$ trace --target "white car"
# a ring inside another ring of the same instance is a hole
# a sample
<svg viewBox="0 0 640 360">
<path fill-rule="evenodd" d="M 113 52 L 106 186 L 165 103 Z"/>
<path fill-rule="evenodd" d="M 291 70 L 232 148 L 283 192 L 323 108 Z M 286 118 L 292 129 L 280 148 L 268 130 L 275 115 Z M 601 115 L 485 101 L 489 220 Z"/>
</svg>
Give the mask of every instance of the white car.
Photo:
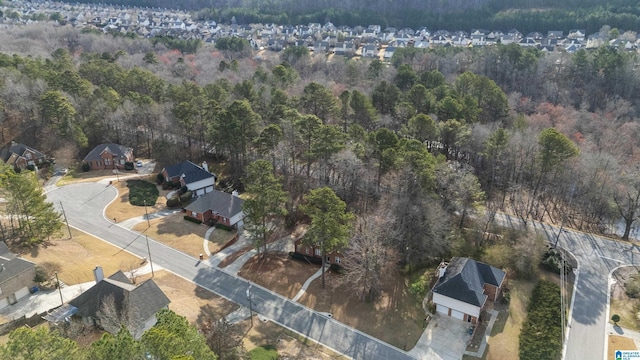
<svg viewBox="0 0 640 360">
<path fill-rule="evenodd" d="M 138 160 L 136 163 L 137 168 L 138 167 L 142 167 L 143 163 L 142 165 L 142 161 Z"/>
</svg>

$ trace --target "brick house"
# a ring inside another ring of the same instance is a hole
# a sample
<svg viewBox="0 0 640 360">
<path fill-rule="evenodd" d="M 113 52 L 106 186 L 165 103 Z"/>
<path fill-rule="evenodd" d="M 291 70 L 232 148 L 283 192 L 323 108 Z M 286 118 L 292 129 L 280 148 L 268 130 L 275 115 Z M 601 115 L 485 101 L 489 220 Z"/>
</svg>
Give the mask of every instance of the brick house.
<svg viewBox="0 0 640 360">
<path fill-rule="evenodd" d="M 83 163 L 89 164 L 91 170 L 116 169 L 116 168 L 120 169 L 124 167 L 125 162 L 131 162 L 134 160 L 133 149 L 122 145 L 115 144 L 109 143 L 111 144 L 100 144 L 90 151 L 83 160 Z"/>
<path fill-rule="evenodd" d="M 37 285 L 34 281 L 35 277 L 35 264 L 19 257 L 10 252 L 8 248 L 4 242 L 0 242 L 0 309 L 16 303 L 20 300 L 28 296 L 30 292 L 29 289 Z"/>
<path fill-rule="evenodd" d="M 486 304 L 486 300 L 495 301 L 500 294 L 505 278 L 505 272 L 490 265 L 467 258 L 453 257 L 449 263 L 442 263 L 438 270 L 438 280 L 432 289 L 433 299 L 437 312 L 455 318 L 471 323 L 476 324 L 482 310 Z"/>
<path fill-rule="evenodd" d="M 302 242 L 302 237 L 294 242 L 294 252 L 310 257 L 322 259 L 322 249 L 319 247 L 304 245 Z M 345 258 L 341 251 L 335 251 L 327 254 L 326 264 L 336 264 L 341 265 Z"/>
<path fill-rule="evenodd" d="M 210 172 L 209 171 L 206 162 L 203 162 L 203 166 L 199 166 L 190 161 L 183 161 L 183 162 L 163 168 L 161 172 L 166 182 L 179 182 L 181 186 L 186 186 L 189 190 L 193 192 L 194 196 L 201 196 L 214 190 L 216 179 L 216 175 Z"/>
<path fill-rule="evenodd" d="M 48 161 L 47 156 L 41 152 L 24 144 L 12 142 L 9 148 L 4 149 L 2 152 L 2 159 L 5 163 L 24 170 L 28 165 L 40 167 Z"/>
<path fill-rule="evenodd" d="M 204 223 L 213 220 L 218 223 L 231 227 L 239 227 L 243 225 L 244 213 L 242 207 L 244 201 L 237 196 L 237 192 L 230 194 L 216 190 L 212 190 L 186 206 L 185 209 L 187 215 Z"/>
</svg>

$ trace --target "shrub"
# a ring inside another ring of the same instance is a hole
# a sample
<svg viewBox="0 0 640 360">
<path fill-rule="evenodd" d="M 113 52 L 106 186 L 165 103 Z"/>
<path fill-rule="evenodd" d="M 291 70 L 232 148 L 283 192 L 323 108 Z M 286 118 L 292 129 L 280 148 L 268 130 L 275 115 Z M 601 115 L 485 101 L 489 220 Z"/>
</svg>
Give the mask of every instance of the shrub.
<svg viewBox="0 0 640 360">
<path fill-rule="evenodd" d="M 186 204 L 190 202 L 192 198 L 192 192 L 190 191 L 188 191 L 180 195 L 179 199 L 182 204 Z"/>
<path fill-rule="evenodd" d="M 520 359 L 556 359 L 560 357 L 562 348 L 561 327 L 561 311 L 560 290 L 558 285 L 543 280 L 538 283 L 534 289 L 528 307 L 527 317 L 522 327 L 521 333 L 519 337 L 520 351 Z"/>
<path fill-rule="evenodd" d="M 632 298 L 639 298 L 640 296 L 640 274 L 636 274 L 631 276 L 629 280 L 625 283 L 625 291 L 628 296 Z"/>
<path fill-rule="evenodd" d="M 166 206 L 170 208 L 178 207 L 180 205 L 180 201 L 179 198 L 175 197 L 168 199 L 166 203 Z"/>
<path fill-rule="evenodd" d="M 502 296 L 501 300 L 502 304 L 506 304 L 505 305 L 510 303 L 510 291 L 508 288 L 504 288 L 502 292 Z"/>
<path fill-rule="evenodd" d="M 342 275 L 346 273 L 346 271 L 343 266 L 340 265 L 336 263 L 332 263 L 330 266 L 330 270 L 338 274 L 340 274 Z"/>
<path fill-rule="evenodd" d="M 156 183 L 159 185 L 163 184 L 163 183 L 165 179 L 164 180 L 164 175 L 162 173 L 158 173 L 156 177 Z"/>
<path fill-rule="evenodd" d="M 127 185 L 129 189 L 129 201 L 132 205 L 139 206 L 144 206 L 145 204 L 151 206 L 155 204 L 157 199 L 159 195 L 159 192 L 155 184 L 149 182 L 144 180 L 127 180 Z"/>
<path fill-rule="evenodd" d="M 215 223 L 214 227 L 215 226 L 217 228 L 229 231 L 232 231 L 233 229 L 233 228 L 224 224 L 219 223 Z"/>
<path fill-rule="evenodd" d="M 199 220 L 191 217 L 187 215 L 185 215 L 184 218 L 186 220 L 197 224 L 201 224 L 203 222 Z"/>
<path fill-rule="evenodd" d="M 306 256 L 306 255 L 294 252 L 289 252 L 289 256 L 290 258 L 302 261 L 309 263 L 317 264 L 321 265 L 322 263 L 322 259 L 314 257 Z"/>
<path fill-rule="evenodd" d="M 35 165 L 32 165 L 30 164 L 26 166 L 26 169 L 31 171 L 35 171 L 36 168 Z"/>
<path fill-rule="evenodd" d="M 616 325 L 617 325 L 617 324 L 621 319 L 619 315 L 618 314 L 614 314 L 611 319 Z"/>
<path fill-rule="evenodd" d="M 82 166 L 82 171 L 85 172 L 91 171 L 90 170 L 91 168 L 89 164 L 87 163 L 83 163 Z"/>
<path fill-rule="evenodd" d="M 180 194 L 184 194 L 188 192 L 189 191 L 187 186 L 186 185 L 181 187 L 180 186 L 179 193 Z"/>
<path fill-rule="evenodd" d="M 124 168 L 126 170 L 132 170 L 134 169 L 134 165 L 133 162 L 128 162 L 130 161 L 126 162 L 125 161 Z"/>
<path fill-rule="evenodd" d="M 555 273 L 560 274 L 560 270 L 562 266 L 562 255 L 558 249 L 550 247 L 544 254 L 541 262 L 542 266 Z M 572 270 L 572 266 L 566 261 L 566 257 L 565 255 L 564 268 L 565 274 L 567 274 Z"/>
</svg>

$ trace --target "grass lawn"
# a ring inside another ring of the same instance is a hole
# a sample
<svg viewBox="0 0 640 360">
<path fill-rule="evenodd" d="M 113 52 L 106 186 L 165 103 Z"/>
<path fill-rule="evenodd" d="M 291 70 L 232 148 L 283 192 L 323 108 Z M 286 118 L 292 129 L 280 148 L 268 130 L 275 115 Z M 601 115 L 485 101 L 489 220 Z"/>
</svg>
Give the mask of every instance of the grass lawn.
<svg viewBox="0 0 640 360">
<path fill-rule="evenodd" d="M 637 347 L 632 339 L 620 336 L 613 335 L 609 335 L 608 340 L 608 348 L 607 360 L 615 360 L 615 350 L 637 350 Z"/>
<path fill-rule="evenodd" d="M 255 348 L 249 352 L 249 356 L 251 360 L 272 360 L 278 358 L 278 351 L 274 346 L 270 345 L 260 346 Z"/>
<path fill-rule="evenodd" d="M 511 293 L 511 298 L 508 311 L 500 310 L 488 342 L 489 346 L 486 355 L 486 360 L 510 360 L 518 357 L 519 351 L 519 336 L 523 322 L 526 318 L 527 312 L 527 308 L 532 291 L 535 285 L 533 281 L 509 280 L 508 287 Z"/>
<path fill-rule="evenodd" d="M 184 220 L 184 213 L 179 213 L 149 221 L 151 225 L 149 229 L 146 221 L 137 224 L 133 229 L 169 246 L 197 258 L 204 250 L 203 243 L 205 234 L 209 227 L 201 224 L 197 224 Z M 214 233 L 220 230 L 216 229 Z"/>
<path fill-rule="evenodd" d="M 242 268 L 239 275 L 255 283 L 268 288 L 279 294 L 292 299 L 298 292 L 306 280 L 320 268 L 318 265 L 314 265 L 295 260 L 289 258 L 287 254 L 279 253 L 269 253 L 268 257 L 264 260 L 261 255 L 253 256 Z"/>
<path fill-rule="evenodd" d="M 214 230 L 210 237 L 208 245 L 210 252 L 214 254 L 221 250 L 223 246 L 229 242 L 236 234 L 236 232 L 226 230 L 218 228 Z"/>
<path fill-rule="evenodd" d="M 630 298 L 624 299 L 613 299 L 612 297 L 610 305 L 610 317 L 616 314 L 620 316 L 620 321 L 617 323 L 620 327 L 632 330 L 638 331 L 639 329 L 638 323 L 639 323 L 636 319 L 636 314 L 640 306 L 640 299 L 634 299 Z M 609 317 L 608 321 L 613 323 Z"/>
<path fill-rule="evenodd" d="M 129 189 L 129 201 L 132 205 L 137 206 L 141 206 L 156 204 L 159 194 L 156 184 L 143 180 L 127 180 L 126 182 Z"/>
<path fill-rule="evenodd" d="M 119 182 L 115 182 L 111 185 L 117 190 L 119 195 L 116 200 L 109 204 L 105 211 L 107 218 L 112 219 L 116 219 L 120 221 L 131 218 L 145 215 L 145 206 L 134 206 L 129 203 L 129 188 L 126 181 L 121 181 Z M 166 209 L 166 202 L 165 195 L 170 191 L 166 190 L 159 190 L 159 196 L 153 204 L 148 204 L 146 208 L 146 212 L 151 213 Z M 152 179 L 152 175 L 144 177 L 144 179 Z"/>
<path fill-rule="evenodd" d="M 84 172 L 79 168 L 69 168 L 69 172 L 63 177 L 58 181 L 57 186 L 61 186 L 73 183 L 82 182 L 96 182 L 103 179 L 110 178 L 117 178 L 119 176 L 125 176 L 135 174 L 138 172 L 135 170 L 127 171 L 122 169 L 118 170 L 118 176 L 116 176 L 112 169 L 98 170 Z"/>
<path fill-rule="evenodd" d="M 53 239 L 50 246 L 45 248 L 35 249 L 23 254 L 24 258 L 38 264 L 51 263 L 59 267 L 58 274 L 60 280 L 67 284 L 77 284 L 94 280 L 93 269 L 98 265 L 103 267 L 105 276 L 109 276 L 117 271 L 140 266 L 141 259 L 92 236 L 71 228 L 73 238 L 69 240 L 66 231 L 61 239 Z"/>
</svg>

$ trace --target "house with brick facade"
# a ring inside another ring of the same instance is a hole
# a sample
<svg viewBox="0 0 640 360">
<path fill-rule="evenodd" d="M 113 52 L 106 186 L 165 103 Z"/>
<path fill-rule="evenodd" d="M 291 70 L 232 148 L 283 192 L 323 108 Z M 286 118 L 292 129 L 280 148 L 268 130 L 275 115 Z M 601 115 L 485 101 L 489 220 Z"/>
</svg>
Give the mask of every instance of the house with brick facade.
<svg viewBox="0 0 640 360">
<path fill-rule="evenodd" d="M 505 278 L 505 272 L 490 265 L 468 258 L 454 257 L 447 263 L 443 262 L 438 269 L 438 279 L 432 289 L 433 299 L 437 312 L 455 318 L 471 323 L 476 324 L 482 310 L 488 301 L 495 301 L 500 294 Z"/>
<path fill-rule="evenodd" d="M 303 244 L 302 237 L 294 242 L 294 252 L 304 255 L 304 256 L 316 258 L 322 260 L 322 249 L 319 247 L 308 245 Z M 345 258 L 342 252 L 338 251 L 335 251 L 327 254 L 326 264 L 334 264 L 341 265 Z"/>
<path fill-rule="evenodd" d="M 8 248 L 4 242 L 0 242 L 0 309 L 16 303 L 30 294 L 30 289 L 36 285 L 34 281 L 35 277 L 35 264 L 19 257 L 10 252 Z"/>
<path fill-rule="evenodd" d="M 5 163 L 24 170 L 28 166 L 36 166 L 40 167 L 44 164 L 48 162 L 47 156 L 43 153 L 33 148 L 23 144 L 12 142 L 8 148 L 3 149 L 1 156 L 2 159 Z"/>
<path fill-rule="evenodd" d="M 242 207 L 244 200 L 238 197 L 237 191 L 232 194 L 216 190 L 213 190 L 200 197 L 185 207 L 186 215 L 205 223 L 211 220 L 223 225 L 230 227 L 238 227 L 243 225 L 244 213 Z"/>
<path fill-rule="evenodd" d="M 89 164 L 91 170 L 116 169 L 123 169 L 126 162 L 133 162 L 134 158 L 132 148 L 116 144 L 111 143 L 107 144 L 100 144 L 90 151 L 83 160 L 83 163 Z"/>
</svg>

